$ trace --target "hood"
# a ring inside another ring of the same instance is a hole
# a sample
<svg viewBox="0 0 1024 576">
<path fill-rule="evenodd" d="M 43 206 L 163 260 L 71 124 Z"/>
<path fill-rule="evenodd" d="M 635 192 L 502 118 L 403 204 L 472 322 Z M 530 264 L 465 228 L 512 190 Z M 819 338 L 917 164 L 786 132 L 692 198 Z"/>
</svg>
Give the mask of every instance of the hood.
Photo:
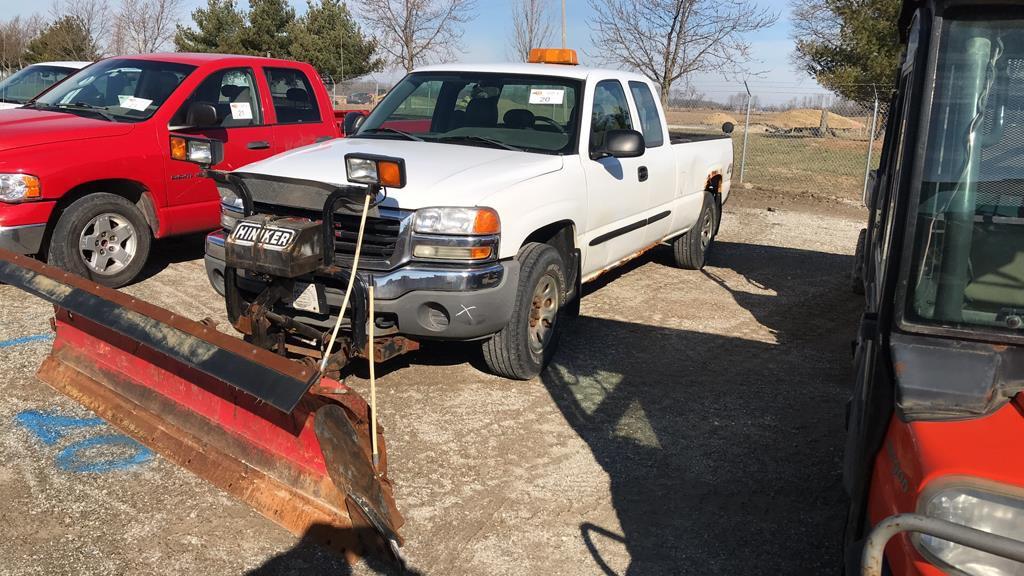
<svg viewBox="0 0 1024 576">
<path fill-rule="evenodd" d="M 11 102 L 0 101 L 0 110 L 4 110 L 16 108 L 22 105 L 20 104 L 19 104 Z"/>
<path fill-rule="evenodd" d="M 365 153 L 397 157 L 405 160 L 407 184 L 403 189 L 387 189 L 388 196 L 399 208 L 410 209 L 441 205 L 473 206 L 487 196 L 517 183 L 562 169 L 562 156 L 504 150 L 495 148 L 388 139 L 351 138 L 338 139 L 293 150 L 240 168 L 239 172 L 304 179 L 340 185 L 348 185 L 343 157 L 349 153 Z"/>
<path fill-rule="evenodd" d="M 72 141 L 123 135 L 132 131 L 134 124 L 113 122 L 84 117 L 73 114 L 26 108 L 0 110 L 0 151 L 52 143 Z"/>
</svg>

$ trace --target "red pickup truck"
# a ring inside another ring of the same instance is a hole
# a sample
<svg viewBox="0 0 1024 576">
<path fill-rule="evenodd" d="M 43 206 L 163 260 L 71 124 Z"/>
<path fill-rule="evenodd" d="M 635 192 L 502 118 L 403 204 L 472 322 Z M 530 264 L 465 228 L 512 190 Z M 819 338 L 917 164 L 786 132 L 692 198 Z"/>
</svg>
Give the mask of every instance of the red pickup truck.
<svg viewBox="0 0 1024 576">
<path fill-rule="evenodd" d="M 326 89 L 311 65 L 268 58 L 210 54 L 160 54 L 106 59 L 78 72 L 20 109 L 0 111 L 0 248 L 37 256 L 107 286 L 119 287 L 131 281 L 143 269 L 153 239 L 219 228 L 220 198 L 216 187 L 188 157 L 212 152 L 194 137 L 223 141 L 223 159 L 213 167 L 230 170 L 296 147 L 341 136 L 341 130 Z"/>
</svg>

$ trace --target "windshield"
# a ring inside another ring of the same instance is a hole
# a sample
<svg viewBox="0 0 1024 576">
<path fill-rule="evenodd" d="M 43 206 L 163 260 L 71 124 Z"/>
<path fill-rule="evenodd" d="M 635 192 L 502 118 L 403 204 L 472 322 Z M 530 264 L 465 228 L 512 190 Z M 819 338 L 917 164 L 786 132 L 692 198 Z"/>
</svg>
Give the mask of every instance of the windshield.
<svg viewBox="0 0 1024 576">
<path fill-rule="evenodd" d="M 79 72 L 37 99 L 31 105 L 39 108 L 54 109 L 82 115 L 89 115 L 111 121 L 138 121 L 148 119 L 196 67 L 190 65 L 146 60 L 112 59 L 97 63 Z"/>
<path fill-rule="evenodd" d="M 373 111 L 358 132 L 357 137 L 413 139 L 463 145 L 503 148 L 553 154 L 574 153 L 579 115 L 574 113 L 578 105 L 580 82 L 570 79 L 539 76 L 490 73 L 446 73 L 415 73 L 404 78 Z"/>
<path fill-rule="evenodd" d="M 1024 20 L 1001 20 L 945 19 L 938 47 L 938 65 L 925 149 L 923 177 L 915 208 L 914 260 L 909 283 L 908 320 L 957 328 L 985 328 L 1003 332 L 1024 330 Z"/>
<path fill-rule="evenodd" d="M 0 81 L 0 102 L 23 104 L 76 70 L 71 68 L 41 65 L 34 65 L 25 68 Z"/>
</svg>

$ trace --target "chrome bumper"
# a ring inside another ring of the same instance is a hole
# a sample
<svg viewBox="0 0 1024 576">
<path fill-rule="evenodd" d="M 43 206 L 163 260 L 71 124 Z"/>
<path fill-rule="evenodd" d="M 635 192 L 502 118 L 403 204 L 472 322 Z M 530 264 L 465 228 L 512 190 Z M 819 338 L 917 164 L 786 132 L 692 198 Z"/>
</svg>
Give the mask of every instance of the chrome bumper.
<svg viewBox="0 0 1024 576">
<path fill-rule="evenodd" d="M 37 224 L 33 225 L 29 225 L 6 227 L 0 227 L 0 249 L 21 254 L 37 254 L 41 247 L 46 228 L 46 224 Z"/>
</svg>

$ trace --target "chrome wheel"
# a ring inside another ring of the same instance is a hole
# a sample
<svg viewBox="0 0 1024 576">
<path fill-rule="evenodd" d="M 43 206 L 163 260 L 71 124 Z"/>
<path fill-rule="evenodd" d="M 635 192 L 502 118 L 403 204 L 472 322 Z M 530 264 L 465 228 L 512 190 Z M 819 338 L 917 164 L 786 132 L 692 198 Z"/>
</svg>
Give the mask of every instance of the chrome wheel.
<svg viewBox="0 0 1024 576">
<path fill-rule="evenodd" d="M 529 343 L 532 351 L 539 354 L 543 352 L 553 332 L 553 328 L 556 321 L 559 305 L 558 282 L 552 274 L 546 273 L 540 280 L 535 288 L 533 296 L 529 319 Z"/>
<path fill-rule="evenodd" d="M 711 241 L 714 227 L 712 211 L 708 210 L 704 212 L 704 213 L 701 225 L 700 236 L 701 247 L 706 250 Z"/>
<path fill-rule="evenodd" d="M 115 213 L 103 213 L 91 219 L 81 231 L 79 242 L 79 254 L 91 272 L 106 276 L 117 274 L 126 268 L 135 257 L 138 244 L 136 231 L 126 217 Z"/>
</svg>

